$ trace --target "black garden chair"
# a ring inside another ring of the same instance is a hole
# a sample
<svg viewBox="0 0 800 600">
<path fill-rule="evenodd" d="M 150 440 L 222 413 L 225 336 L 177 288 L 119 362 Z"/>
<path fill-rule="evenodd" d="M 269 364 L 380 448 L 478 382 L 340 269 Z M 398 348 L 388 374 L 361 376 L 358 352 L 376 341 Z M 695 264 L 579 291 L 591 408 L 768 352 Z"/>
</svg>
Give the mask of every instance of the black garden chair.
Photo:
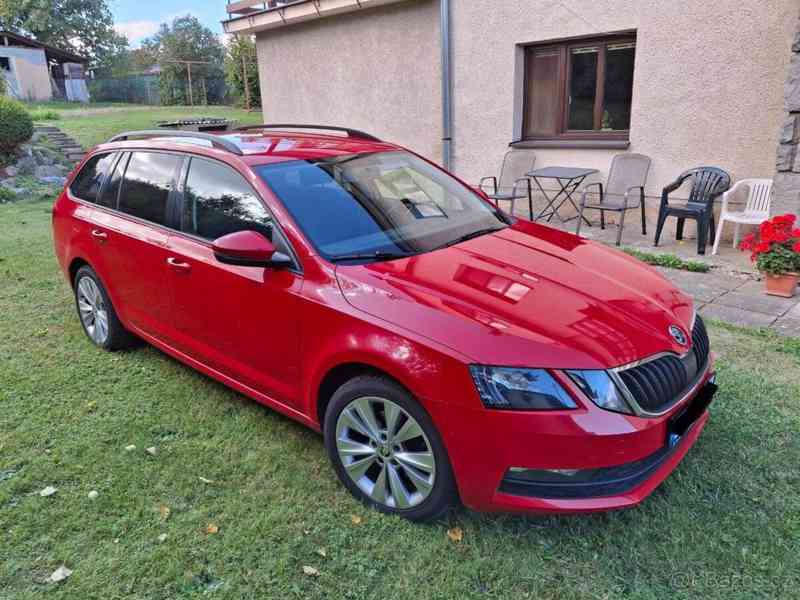
<svg viewBox="0 0 800 600">
<path fill-rule="evenodd" d="M 691 219 L 697 221 L 697 240 L 698 254 L 704 255 L 707 242 L 714 240 L 716 229 L 713 209 L 715 199 L 730 188 L 731 182 L 730 175 L 725 171 L 716 167 L 703 166 L 688 170 L 683 173 L 673 182 L 663 189 L 658 218 L 654 246 L 658 246 L 663 227 L 668 216 L 675 216 L 678 220 L 675 239 L 682 240 L 685 219 Z M 670 204 L 669 195 L 682 186 L 685 181 L 692 177 L 692 183 L 689 197 L 686 203 L 680 205 Z"/>
</svg>

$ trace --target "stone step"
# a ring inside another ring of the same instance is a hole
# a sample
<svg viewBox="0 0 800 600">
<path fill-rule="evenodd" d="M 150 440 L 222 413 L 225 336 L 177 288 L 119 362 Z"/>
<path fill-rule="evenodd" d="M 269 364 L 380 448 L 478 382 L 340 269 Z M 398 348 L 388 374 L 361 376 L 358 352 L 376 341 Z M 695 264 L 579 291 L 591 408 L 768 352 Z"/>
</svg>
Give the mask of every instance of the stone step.
<svg viewBox="0 0 800 600">
<path fill-rule="evenodd" d="M 62 133 L 58 127 L 52 126 L 40 126 L 36 125 L 38 126 L 34 126 L 34 131 L 44 133 Z"/>
<path fill-rule="evenodd" d="M 66 144 L 58 146 L 56 147 L 64 152 L 69 151 L 75 149 L 80 150 L 84 150 L 82 146 L 76 143 L 72 143 L 70 144 Z"/>
<path fill-rule="evenodd" d="M 83 159 L 85 155 L 85 153 L 80 152 L 82 153 L 71 153 L 66 155 L 67 159 L 73 161 L 77 162 Z"/>
</svg>

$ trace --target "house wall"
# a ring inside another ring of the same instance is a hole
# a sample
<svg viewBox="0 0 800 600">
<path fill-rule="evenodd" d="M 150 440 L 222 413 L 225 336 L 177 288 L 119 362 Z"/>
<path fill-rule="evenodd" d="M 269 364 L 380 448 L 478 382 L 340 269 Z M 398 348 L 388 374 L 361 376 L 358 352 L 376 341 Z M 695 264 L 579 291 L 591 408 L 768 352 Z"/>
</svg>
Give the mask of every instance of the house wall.
<svg viewBox="0 0 800 600">
<path fill-rule="evenodd" d="M 428 157 L 441 158 L 441 130 L 439 32 L 439 6 L 437 0 L 414 0 L 307 22 L 257 34 L 257 47 L 264 122 L 286 122 L 340 125 L 360 129 L 404 145 Z"/>
<path fill-rule="evenodd" d="M 515 88 L 521 80 L 520 44 L 636 29 L 637 45 L 629 151 L 645 153 L 654 158 L 646 192 L 654 197 L 684 169 L 705 164 L 719 165 L 736 177 L 773 177 L 792 31 L 800 11 L 796 0 L 735 0 L 667 2 L 660 0 L 452 0 L 454 128 L 454 171 L 472 183 L 484 175 L 495 174 L 515 134 Z M 374 9 L 365 9 L 259 33 L 257 40 L 264 111 L 266 121 L 302 121 L 350 125 L 408 146 L 437 161 L 441 160 L 441 108 L 438 0 L 411 0 Z M 597 168 L 604 179 L 616 149 L 536 149 L 537 166 L 559 165 Z"/>
<path fill-rule="evenodd" d="M 705 164 L 717 165 L 729 171 L 734 178 L 770 177 L 774 174 L 776 140 L 782 116 L 783 84 L 789 57 L 789 45 L 799 10 L 797 0 L 734 0 L 667 2 L 660 0 L 565 0 L 557 3 L 550 0 L 455 0 L 453 16 L 455 91 L 455 171 L 472 181 L 496 171 L 513 135 L 515 75 L 515 51 L 518 44 L 636 29 L 637 41 L 629 151 L 647 154 L 654 158 L 647 193 L 655 195 L 684 169 Z M 536 149 L 537 166 L 560 165 L 598 168 L 604 178 L 612 156 L 620 150 L 575 149 Z"/>
<path fill-rule="evenodd" d="M 8 57 L 11 63 L 12 75 L 16 80 L 19 100 L 35 100 L 39 101 L 50 100 L 52 96 L 52 92 L 46 58 L 44 50 L 39 48 L 30 48 L 7 46 L 0 45 L 0 57 Z"/>
</svg>

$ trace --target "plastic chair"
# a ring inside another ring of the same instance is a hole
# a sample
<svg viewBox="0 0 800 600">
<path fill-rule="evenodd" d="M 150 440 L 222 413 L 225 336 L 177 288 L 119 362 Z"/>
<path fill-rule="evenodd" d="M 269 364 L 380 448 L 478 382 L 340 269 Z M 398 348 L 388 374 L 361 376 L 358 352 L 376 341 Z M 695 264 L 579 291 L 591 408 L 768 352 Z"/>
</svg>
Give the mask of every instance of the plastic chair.
<svg viewBox="0 0 800 600">
<path fill-rule="evenodd" d="M 535 162 L 535 154 L 529 151 L 512 149 L 505 154 L 503 160 L 499 177 L 490 176 L 481 178 L 479 186 L 483 191 L 485 182 L 491 181 L 493 185 L 491 193 L 487 193 L 488 197 L 496 202 L 511 201 L 511 214 L 514 214 L 516 200 L 522 198 L 528 198 L 530 218 L 533 219 L 531 179 L 526 174 L 533 170 Z"/>
<path fill-rule="evenodd" d="M 614 155 L 605 188 L 601 182 L 590 183 L 584 188 L 581 200 L 576 235 L 580 235 L 584 209 L 600 210 L 600 217 L 601 229 L 605 229 L 605 211 L 619 212 L 618 229 L 616 243 L 618 247 L 621 243 L 624 221 L 626 211 L 641 207 L 641 218 L 642 234 L 646 236 L 646 213 L 644 189 L 651 163 L 650 157 L 632 152 Z M 587 202 L 588 195 L 593 187 L 598 187 L 597 202 Z"/>
<path fill-rule="evenodd" d="M 744 179 L 735 183 L 728 191 L 723 194 L 720 218 L 712 251 L 712 255 L 717 254 L 725 221 L 729 221 L 735 224 L 733 245 L 734 249 L 738 246 L 740 229 L 740 224 L 759 225 L 770 218 L 770 213 L 773 181 L 769 179 Z M 749 190 L 747 201 L 743 211 L 730 211 L 728 207 L 729 200 L 734 197 L 736 192 L 746 186 Z"/>
<path fill-rule="evenodd" d="M 715 223 L 713 207 L 714 200 L 730 188 L 730 175 L 720 168 L 703 166 L 688 170 L 683 173 L 673 182 L 663 189 L 654 244 L 657 247 L 667 217 L 673 216 L 678 219 L 676 234 L 676 239 L 683 239 L 684 222 L 687 218 L 697 221 L 697 254 L 704 255 L 710 229 L 712 240 L 715 236 Z M 669 195 L 682 186 L 684 182 L 691 178 L 692 184 L 688 200 L 685 205 L 675 205 L 669 203 Z"/>
</svg>

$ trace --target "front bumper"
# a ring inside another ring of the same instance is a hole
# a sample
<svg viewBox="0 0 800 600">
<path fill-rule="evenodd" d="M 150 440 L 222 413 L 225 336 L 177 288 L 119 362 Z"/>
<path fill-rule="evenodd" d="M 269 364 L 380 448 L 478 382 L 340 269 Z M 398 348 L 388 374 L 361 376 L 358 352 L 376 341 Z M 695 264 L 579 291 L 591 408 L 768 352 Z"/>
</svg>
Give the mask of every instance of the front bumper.
<svg viewBox="0 0 800 600">
<path fill-rule="evenodd" d="M 693 394 L 660 418 L 643 418 L 607 412 L 592 405 L 582 409 L 541 414 L 495 411 L 470 411 L 478 414 L 464 415 L 457 429 L 453 429 L 447 443 L 462 501 L 469 508 L 484 511 L 546 513 L 580 513 L 628 508 L 640 503 L 674 470 L 698 438 L 709 417 L 703 397 L 714 392 L 712 367 L 710 363 Z M 582 471 L 577 485 L 554 485 L 536 474 L 551 469 Z"/>
</svg>

